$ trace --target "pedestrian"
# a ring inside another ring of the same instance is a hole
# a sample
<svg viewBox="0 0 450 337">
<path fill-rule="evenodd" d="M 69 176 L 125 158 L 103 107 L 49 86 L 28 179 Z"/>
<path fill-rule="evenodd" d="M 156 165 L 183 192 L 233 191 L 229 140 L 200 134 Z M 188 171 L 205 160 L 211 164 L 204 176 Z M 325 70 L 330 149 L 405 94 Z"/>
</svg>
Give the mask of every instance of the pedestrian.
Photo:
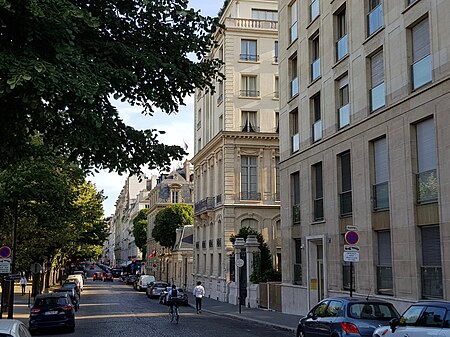
<svg viewBox="0 0 450 337">
<path fill-rule="evenodd" d="M 22 295 L 25 295 L 26 291 L 27 279 L 23 274 L 20 280 L 20 283 L 22 291 Z"/>
<path fill-rule="evenodd" d="M 205 290 L 200 281 L 198 281 L 196 286 L 193 291 L 193 295 L 195 296 L 197 314 L 201 313 L 202 307 L 202 299 L 205 294 Z"/>
</svg>

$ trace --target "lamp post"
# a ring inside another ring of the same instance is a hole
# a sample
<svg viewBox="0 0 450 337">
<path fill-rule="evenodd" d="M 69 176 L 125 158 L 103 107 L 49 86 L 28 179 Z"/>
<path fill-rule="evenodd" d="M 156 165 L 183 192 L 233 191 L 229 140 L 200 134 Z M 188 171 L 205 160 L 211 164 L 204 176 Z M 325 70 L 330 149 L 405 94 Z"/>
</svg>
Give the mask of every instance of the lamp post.
<svg viewBox="0 0 450 337">
<path fill-rule="evenodd" d="M 244 260 L 240 259 L 240 254 L 242 249 L 245 248 L 245 242 L 243 238 L 237 237 L 234 243 L 235 255 L 235 265 L 238 269 L 236 275 L 237 275 L 238 289 L 238 303 L 239 313 L 241 313 L 241 301 L 242 297 L 241 280 L 242 275 L 241 274 L 241 268 L 245 265 Z"/>
</svg>

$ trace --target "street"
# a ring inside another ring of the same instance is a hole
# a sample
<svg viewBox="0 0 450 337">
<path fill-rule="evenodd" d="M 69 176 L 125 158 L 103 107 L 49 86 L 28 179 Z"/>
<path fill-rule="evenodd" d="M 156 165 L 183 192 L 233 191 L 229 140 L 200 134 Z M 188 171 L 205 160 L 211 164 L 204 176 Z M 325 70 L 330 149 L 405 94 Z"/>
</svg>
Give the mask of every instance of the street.
<svg viewBox="0 0 450 337">
<path fill-rule="evenodd" d="M 259 324 L 216 315 L 204 312 L 198 315 L 192 307 L 180 307 L 180 324 L 168 323 L 168 307 L 159 304 L 157 299 L 149 299 L 144 292 L 136 292 L 131 285 L 126 285 L 116 279 L 114 282 L 93 281 L 90 276 L 86 282 L 82 293 L 80 310 L 76 314 L 76 327 L 74 335 L 60 332 L 51 333 L 52 336 L 64 336 L 91 337 L 92 335 L 125 337 L 144 336 L 198 336 L 209 336 L 213 335 L 219 337 L 234 336 L 247 337 L 256 336 L 261 337 L 272 336 L 276 333 L 278 337 L 292 336 L 292 332 L 279 330 Z"/>
</svg>

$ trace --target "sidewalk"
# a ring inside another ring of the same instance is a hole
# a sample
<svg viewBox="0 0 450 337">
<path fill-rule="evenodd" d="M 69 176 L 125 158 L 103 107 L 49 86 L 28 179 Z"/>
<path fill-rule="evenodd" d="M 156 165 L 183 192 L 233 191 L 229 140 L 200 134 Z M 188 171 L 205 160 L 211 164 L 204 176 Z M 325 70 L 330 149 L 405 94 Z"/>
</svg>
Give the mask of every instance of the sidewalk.
<svg viewBox="0 0 450 337">
<path fill-rule="evenodd" d="M 204 297 L 202 301 L 202 312 L 206 312 L 218 315 L 230 317 L 237 319 L 250 321 L 281 329 L 295 332 L 300 318 L 303 316 L 297 315 L 286 314 L 279 312 L 262 309 L 254 309 L 241 306 L 241 314 L 239 314 L 239 307 L 240 306 L 214 300 L 206 297 Z M 195 309 L 195 298 L 192 293 L 188 293 L 189 305 Z"/>
</svg>

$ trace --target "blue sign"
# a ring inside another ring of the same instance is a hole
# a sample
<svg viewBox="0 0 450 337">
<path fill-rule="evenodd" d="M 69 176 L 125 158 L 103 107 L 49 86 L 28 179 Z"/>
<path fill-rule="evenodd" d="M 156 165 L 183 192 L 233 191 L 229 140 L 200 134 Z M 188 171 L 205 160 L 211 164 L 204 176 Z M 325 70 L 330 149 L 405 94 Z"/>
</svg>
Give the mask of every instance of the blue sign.
<svg viewBox="0 0 450 337">
<path fill-rule="evenodd" d="M 11 253 L 11 249 L 8 246 L 4 246 L 0 248 L 0 257 L 5 258 L 6 258 L 10 257 Z"/>
</svg>

